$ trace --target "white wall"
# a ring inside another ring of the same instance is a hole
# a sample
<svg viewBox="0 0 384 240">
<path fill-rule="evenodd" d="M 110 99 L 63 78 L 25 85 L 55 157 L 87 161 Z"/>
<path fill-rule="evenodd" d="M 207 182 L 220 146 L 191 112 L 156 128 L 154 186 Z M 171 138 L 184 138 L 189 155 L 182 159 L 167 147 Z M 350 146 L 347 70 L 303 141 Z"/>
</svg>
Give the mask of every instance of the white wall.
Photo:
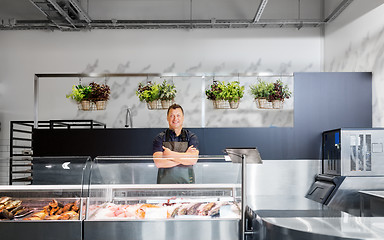
<svg viewBox="0 0 384 240">
<path fill-rule="evenodd" d="M 1 99 L 1 106 L 3 129 L 2 133 L 6 131 L 10 120 L 33 120 L 33 73 L 59 72 L 175 72 L 179 73 L 192 72 L 217 72 L 221 73 L 240 72 L 257 72 L 290 73 L 297 71 L 321 71 L 321 39 L 319 29 L 303 29 L 299 31 L 295 29 L 233 29 L 231 30 L 160 30 L 144 31 L 140 30 L 116 31 L 64 32 L 20 31 L 1 32 L 0 58 L 1 64 L 0 77 L 2 86 Z M 145 78 L 106 79 L 112 88 L 113 95 L 106 112 L 92 113 L 78 112 L 75 106 L 64 95 L 70 91 L 72 85 L 77 83 L 78 79 L 41 79 L 39 120 L 85 118 L 97 119 L 106 122 L 111 127 L 123 127 L 122 123 L 116 123 L 120 110 L 125 106 L 136 107 L 133 115 L 140 116 L 140 110 L 145 109 L 144 104 L 139 103 L 134 93 L 139 81 L 145 81 Z M 183 79 L 182 87 L 189 92 L 193 88 L 201 89 L 201 79 Z M 192 113 L 200 110 L 201 103 L 190 108 Z M 141 127 L 143 118 L 134 125 Z M 157 116 L 164 113 L 152 113 L 152 118 Z M 153 79 L 159 83 L 162 79 Z M 191 126 L 200 126 L 200 122 Z M 8 100 L 15 99 L 14 103 Z M 97 80 L 103 82 L 104 78 Z"/>
<path fill-rule="evenodd" d="M 382 5 L 384 1 L 376 1 L 368 1 L 355 1 L 333 22 L 325 27 L 325 71 L 348 72 L 373 72 L 373 127 L 384 127 L 384 96 L 382 93 L 384 89 L 384 5 L 377 7 L 370 11 L 367 11 L 367 5 L 373 4 L 372 6 Z M 361 15 L 362 11 L 366 14 Z M 354 98 L 359 96 L 350 96 Z"/>
<path fill-rule="evenodd" d="M 0 31 L 0 116 L 1 126 L 0 139 L 4 150 L 9 140 L 9 122 L 13 120 L 33 120 L 34 113 L 33 94 L 33 78 L 35 73 L 90 72 L 163 72 L 189 73 L 216 72 L 222 73 L 239 72 L 261 72 L 286 73 L 322 70 L 322 41 L 320 29 L 314 29 L 234 29 L 176 30 L 95 30 L 88 32 Z M 153 111 L 149 113 L 144 104 L 139 102 L 134 94 L 138 81 L 145 81 L 145 78 L 125 78 L 123 79 L 106 79 L 112 90 L 112 96 L 106 111 L 88 112 L 77 111 L 76 105 L 64 97 L 70 90 L 72 85 L 78 83 L 78 79 L 45 79 L 40 81 L 39 120 L 60 119 L 92 119 L 106 122 L 109 127 L 123 127 L 125 119 L 125 107 L 132 107 L 135 127 L 147 127 L 150 120 L 155 122 L 155 127 L 167 127 L 163 111 Z M 201 103 L 188 93 L 194 89 L 201 91 L 201 79 L 185 79 L 181 80 L 184 97 L 176 101 L 187 106 L 186 114 L 192 117 L 186 119 L 186 127 L 201 126 L 201 119 L 192 116 L 201 110 Z M 266 115 L 258 118 L 261 125 L 278 117 Z M 293 119 L 292 111 L 286 119 L 280 120 L 285 124 Z M 4 158 L 8 155 L 7 151 L 2 151 Z M 0 174 L 6 172 L 6 169 L 1 169 Z M 105 79 L 96 79 L 101 83 Z M 248 110 L 242 109 L 243 114 Z M 161 79 L 154 79 L 159 83 Z"/>
</svg>

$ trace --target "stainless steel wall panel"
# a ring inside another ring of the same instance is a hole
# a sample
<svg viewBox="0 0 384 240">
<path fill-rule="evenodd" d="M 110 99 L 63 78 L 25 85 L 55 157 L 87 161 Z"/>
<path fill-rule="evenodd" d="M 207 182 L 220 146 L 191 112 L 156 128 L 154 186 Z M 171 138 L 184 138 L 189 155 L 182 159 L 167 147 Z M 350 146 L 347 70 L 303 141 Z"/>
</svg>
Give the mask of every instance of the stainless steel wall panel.
<svg viewBox="0 0 384 240">
<path fill-rule="evenodd" d="M 172 239 L 195 240 L 218 240 L 230 240 L 239 239 L 239 219 L 219 219 L 221 220 L 211 219 L 207 220 L 201 219 L 195 219 L 193 220 L 148 220 L 142 221 L 138 220 L 132 221 L 84 221 L 84 240 L 124 239 L 129 240 L 167 240 Z"/>
</svg>

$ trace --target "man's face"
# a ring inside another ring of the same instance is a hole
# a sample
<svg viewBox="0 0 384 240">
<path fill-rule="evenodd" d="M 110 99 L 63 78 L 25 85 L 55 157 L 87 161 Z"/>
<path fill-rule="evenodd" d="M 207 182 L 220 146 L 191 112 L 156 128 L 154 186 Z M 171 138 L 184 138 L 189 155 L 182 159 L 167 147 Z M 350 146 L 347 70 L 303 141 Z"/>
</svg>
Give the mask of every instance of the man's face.
<svg viewBox="0 0 384 240">
<path fill-rule="evenodd" d="M 182 128 L 183 123 L 184 119 L 184 116 L 181 109 L 179 108 L 175 108 L 177 109 L 170 109 L 169 114 L 168 112 L 167 120 L 169 124 L 169 128 L 175 130 L 173 129 Z"/>
</svg>

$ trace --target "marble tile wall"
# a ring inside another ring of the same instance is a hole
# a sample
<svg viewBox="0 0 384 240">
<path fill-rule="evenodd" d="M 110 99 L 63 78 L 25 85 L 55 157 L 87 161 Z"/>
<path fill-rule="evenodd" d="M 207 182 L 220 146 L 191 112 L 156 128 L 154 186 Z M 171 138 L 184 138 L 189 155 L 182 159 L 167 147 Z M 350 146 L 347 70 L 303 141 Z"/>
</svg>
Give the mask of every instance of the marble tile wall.
<svg viewBox="0 0 384 240">
<path fill-rule="evenodd" d="M 372 72 L 373 89 L 372 90 L 372 105 L 373 109 L 372 122 L 372 127 L 384 127 L 384 96 L 382 93 L 384 90 L 384 24 L 384 5 L 378 7 L 353 21 L 349 21 L 348 24 L 344 24 L 345 20 L 351 12 L 359 8 L 359 4 L 365 4 L 361 1 L 350 5 L 351 9 L 347 9 L 345 14 L 327 27 L 325 33 L 325 52 L 326 56 L 325 67 L 325 71 L 340 72 Z M 350 96 L 354 98 L 359 96 Z"/>
</svg>

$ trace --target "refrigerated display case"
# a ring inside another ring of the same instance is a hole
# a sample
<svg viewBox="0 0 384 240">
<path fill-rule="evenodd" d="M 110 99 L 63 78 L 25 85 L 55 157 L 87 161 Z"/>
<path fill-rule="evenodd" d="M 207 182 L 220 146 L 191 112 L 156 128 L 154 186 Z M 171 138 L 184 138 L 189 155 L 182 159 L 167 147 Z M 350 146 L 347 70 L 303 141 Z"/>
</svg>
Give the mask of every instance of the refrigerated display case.
<svg viewBox="0 0 384 240">
<path fill-rule="evenodd" d="M 33 159 L 34 168 L 39 170 L 35 172 L 38 181 L 32 181 L 37 185 L 0 186 L 0 231 L 2 234 L 1 238 L 9 240 L 24 239 L 36 240 L 40 239 L 71 240 L 78 240 L 82 239 L 82 221 L 85 215 L 85 200 L 91 166 L 91 157 L 46 157 Z"/>
<path fill-rule="evenodd" d="M 148 157 L 97 157 L 92 166 L 86 215 L 84 222 L 84 240 L 113 239 L 183 239 L 187 240 L 202 239 L 239 239 L 241 232 L 240 226 L 241 214 L 241 166 L 224 160 L 224 156 L 200 156 L 198 163 L 193 166 L 195 174 L 195 184 L 156 184 L 157 169 L 153 163 L 152 156 Z"/>
</svg>

